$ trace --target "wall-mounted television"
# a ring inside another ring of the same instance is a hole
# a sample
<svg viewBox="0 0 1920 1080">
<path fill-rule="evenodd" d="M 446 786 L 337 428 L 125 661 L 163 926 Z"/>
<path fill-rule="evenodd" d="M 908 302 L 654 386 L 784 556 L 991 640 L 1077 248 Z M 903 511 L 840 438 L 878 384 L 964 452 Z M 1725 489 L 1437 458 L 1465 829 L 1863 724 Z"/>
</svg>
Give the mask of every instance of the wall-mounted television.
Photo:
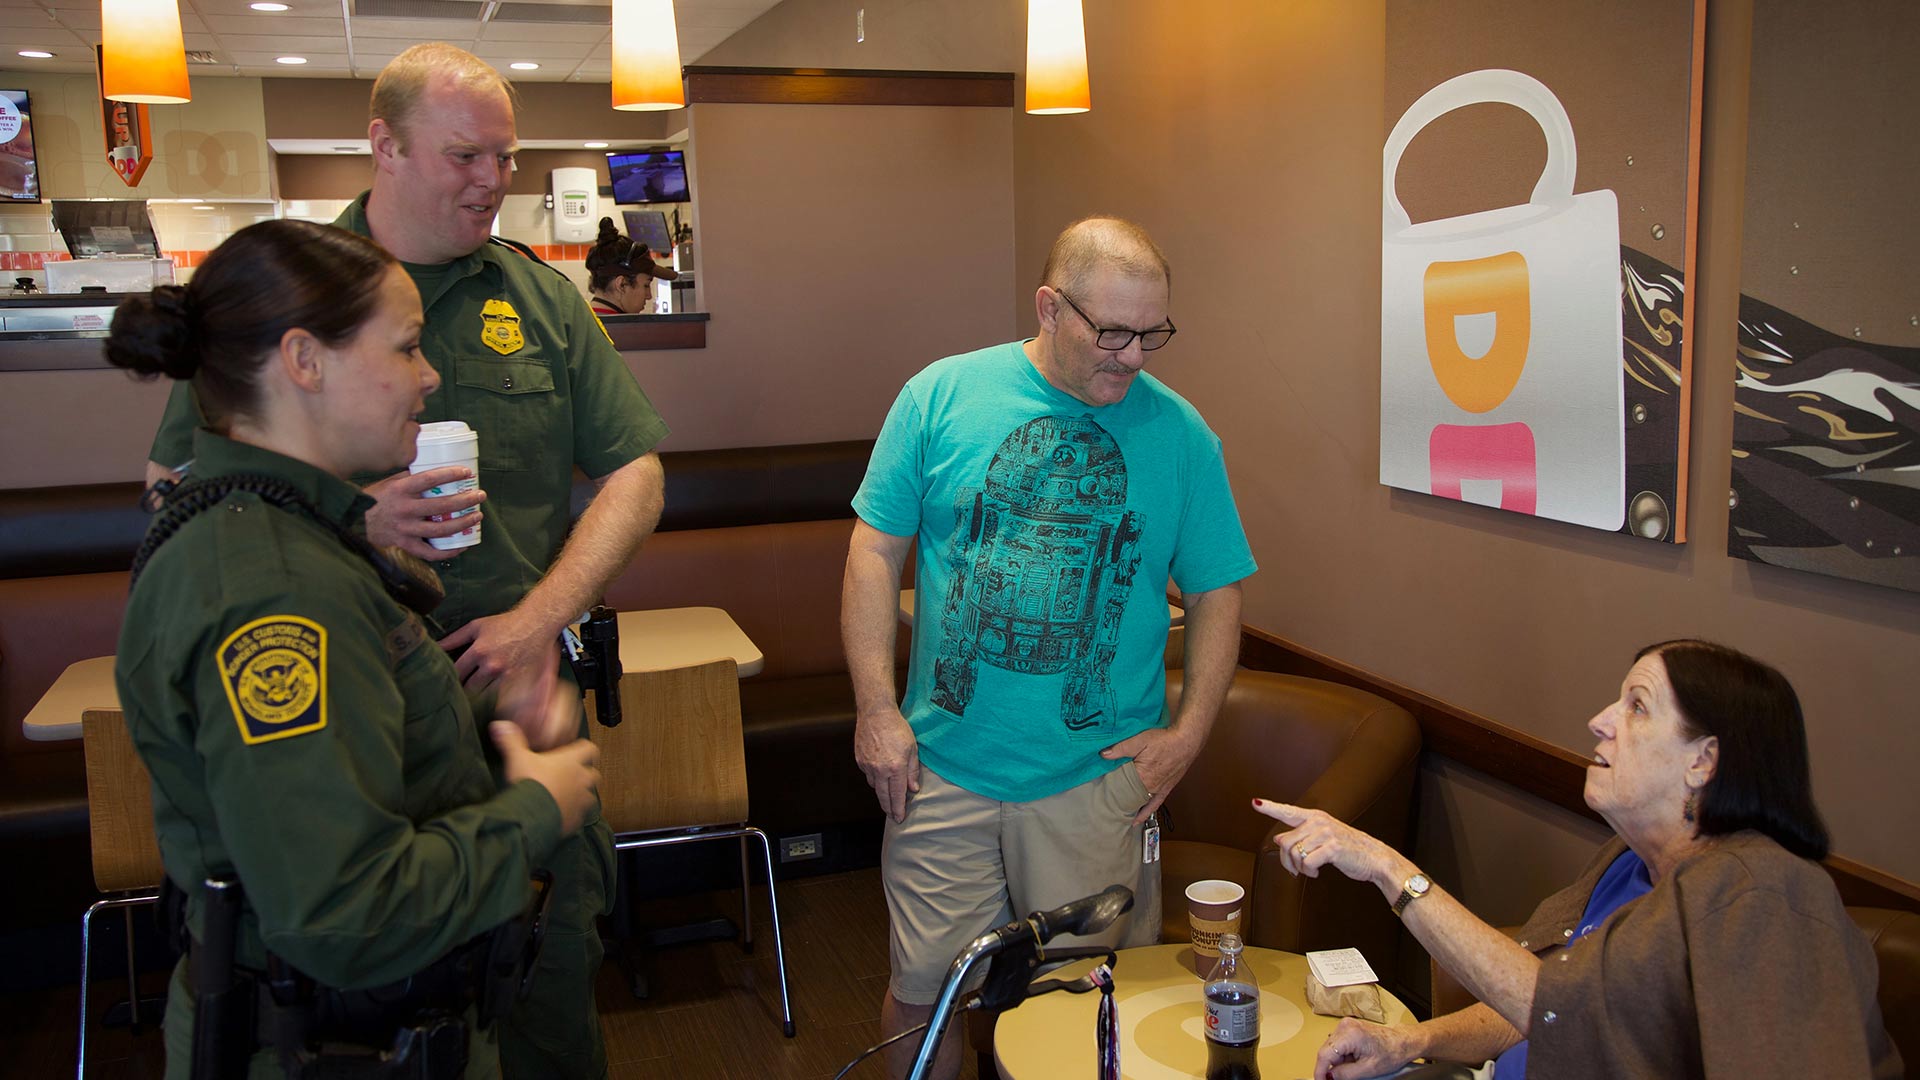
<svg viewBox="0 0 1920 1080">
<path fill-rule="evenodd" d="M 643 245 L 654 253 L 670 256 L 674 245 L 670 235 L 665 213 L 657 210 L 631 210 L 623 212 L 628 236 L 634 241 Z"/>
<path fill-rule="evenodd" d="M 0 89 L 0 201 L 16 203 L 42 201 L 38 180 L 28 92 L 23 89 Z"/>
<path fill-rule="evenodd" d="M 614 202 L 624 204 L 673 203 L 689 201 L 689 190 L 683 150 L 658 150 L 642 152 L 610 152 L 607 156 Z"/>
</svg>

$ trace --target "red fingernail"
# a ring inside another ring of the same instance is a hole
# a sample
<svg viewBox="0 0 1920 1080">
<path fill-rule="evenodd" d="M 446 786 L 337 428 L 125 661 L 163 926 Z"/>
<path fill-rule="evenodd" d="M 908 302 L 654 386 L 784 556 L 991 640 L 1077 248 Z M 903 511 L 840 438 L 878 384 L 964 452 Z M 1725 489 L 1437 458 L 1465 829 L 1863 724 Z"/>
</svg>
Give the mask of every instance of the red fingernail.
<svg viewBox="0 0 1920 1080">
<path fill-rule="evenodd" d="M 1259 798 L 1252 799 L 1252 805 L 1257 806 L 1263 805 L 1263 800 Z"/>
</svg>

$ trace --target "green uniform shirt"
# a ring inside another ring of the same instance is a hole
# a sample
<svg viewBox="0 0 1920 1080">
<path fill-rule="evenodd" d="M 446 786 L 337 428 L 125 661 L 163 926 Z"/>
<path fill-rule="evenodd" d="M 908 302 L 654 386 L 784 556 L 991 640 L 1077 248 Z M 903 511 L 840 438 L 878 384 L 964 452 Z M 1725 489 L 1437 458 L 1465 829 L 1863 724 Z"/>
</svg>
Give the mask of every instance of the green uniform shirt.
<svg viewBox="0 0 1920 1080">
<path fill-rule="evenodd" d="M 449 595 L 435 617 L 449 629 L 511 608 L 539 581 L 557 556 L 569 528 L 573 466 L 598 479 L 650 452 L 669 431 L 572 282 L 503 245 L 489 244 L 443 268 L 407 268 L 420 288 L 426 317 L 421 349 L 443 379 L 441 388 L 427 399 L 423 421 L 463 420 L 479 434 L 479 484 L 488 494 L 480 544 L 436 565 Z M 189 437 L 199 418 L 186 383 L 176 386 L 149 457 L 175 468 L 193 458 Z M 336 219 L 334 226 L 370 237 L 363 194 Z"/>
<path fill-rule="evenodd" d="M 371 566 L 323 524 L 239 491 L 189 520 L 148 562 L 130 597 L 117 652 L 116 683 L 133 741 L 153 777 L 155 824 L 168 875 L 191 897 L 190 923 L 200 927 L 200 882 L 211 873 L 238 872 L 249 907 L 236 954 L 242 964 L 259 965 L 262 944 L 321 982 L 347 988 L 379 985 L 404 977 L 521 911 L 529 898 L 527 879 L 560 842 L 561 816 L 549 793 L 531 779 L 496 789 L 454 667 L 415 615 L 386 594 Z M 302 462 L 201 431 L 193 438 L 197 477 L 260 472 L 287 482 L 330 520 L 355 529 L 371 501 L 352 486 Z"/>
</svg>

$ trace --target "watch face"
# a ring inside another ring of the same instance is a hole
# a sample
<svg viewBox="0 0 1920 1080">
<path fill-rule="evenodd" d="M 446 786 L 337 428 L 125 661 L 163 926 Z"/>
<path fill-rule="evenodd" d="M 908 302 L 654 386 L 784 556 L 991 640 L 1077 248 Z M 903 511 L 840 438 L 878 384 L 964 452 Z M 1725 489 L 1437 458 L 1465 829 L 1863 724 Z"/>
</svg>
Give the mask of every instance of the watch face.
<svg viewBox="0 0 1920 1080">
<path fill-rule="evenodd" d="M 1420 896 L 1430 889 L 1430 880 L 1425 874 L 1417 873 L 1410 878 L 1406 884 L 1406 890 Z"/>
</svg>

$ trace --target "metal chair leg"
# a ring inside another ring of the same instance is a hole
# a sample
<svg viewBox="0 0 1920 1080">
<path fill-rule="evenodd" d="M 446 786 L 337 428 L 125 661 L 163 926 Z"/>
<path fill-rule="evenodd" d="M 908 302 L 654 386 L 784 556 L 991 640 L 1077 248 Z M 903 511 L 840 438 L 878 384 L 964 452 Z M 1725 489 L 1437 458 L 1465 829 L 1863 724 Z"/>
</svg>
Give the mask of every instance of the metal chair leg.
<svg viewBox="0 0 1920 1080">
<path fill-rule="evenodd" d="M 771 841 L 763 831 L 755 827 L 743 825 L 714 832 L 670 832 L 663 834 L 635 834 L 615 835 L 615 849 L 619 851 L 737 837 L 743 841 L 747 835 L 757 838 L 762 849 L 762 859 L 767 874 L 769 889 L 768 902 L 774 937 L 783 1011 L 783 1033 L 791 1039 L 795 1032 L 784 954 L 784 947 L 774 880 Z M 748 886 L 743 879 L 743 893 Z"/>
<path fill-rule="evenodd" d="M 738 839 L 740 859 L 743 915 L 741 925 L 741 943 L 743 951 L 752 953 L 754 944 L 751 909 L 751 890 L 748 839 L 744 834 Z"/>
<path fill-rule="evenodd" d="M 83 915 L 83 948 L 80 978 L 79 1013 L 78 1080 L 85 1080 L 86 1045 L 88 1018 L 88 1001 L 91 928 L 93 914 L 107 901 L 101 901 L 91 905 Z"/>
<path fill-rule="evenodd" d="M 132 1029 L 136 1034 L 140 1031 L 141 1019 L 134 935 L 135 930 L 132 906 L 123 908 L 125 924 L 125 944 L 130 1015 Z"/>
<path fill-rule="evenodd" d="M 773 931 L 776 955 L 776 964 L 781 990 L 783 1014 L 783 1034 L 790 1039 L 796 1035 L 790 999 L 786 967 L 784 960 L 784 943 L 780 924 L 770 839 L 762 830 L 748 826 L 744 831 L 758 838 L 762 849 L 769 889 L 768 903 Z"/>
<path fill-rule="evenodd" d="M 131 907 L 155 903 L 158 894 L 139 894 L 100 900 L 92 904 L 83 915 L 82 965 L 80 974 L 78 1056 L 76 1076 L 81 1080 L 85 1079 L 90 973 L 91 931 L 94 914 L 102 909 L 121 908 L 126 910 L 128 922 L 128 974 L 130 990 L 130 1006 L 135 1023 L 139 1024 L 139 1002 L 132 936 L 133 929 Z"/>
</svg>

